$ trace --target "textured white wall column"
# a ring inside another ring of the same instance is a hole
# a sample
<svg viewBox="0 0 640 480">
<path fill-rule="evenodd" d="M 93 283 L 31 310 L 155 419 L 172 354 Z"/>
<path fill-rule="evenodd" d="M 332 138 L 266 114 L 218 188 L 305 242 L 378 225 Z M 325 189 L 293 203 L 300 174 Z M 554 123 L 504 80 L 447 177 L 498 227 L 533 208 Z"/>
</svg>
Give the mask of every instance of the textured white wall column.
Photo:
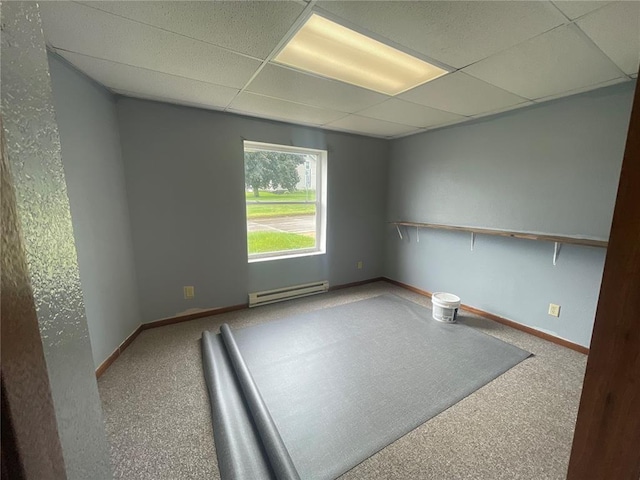
<svg viewBox="0 0 640 480">
<path fill-rule="evenodd" d="M 33 2 L 3 2 L 2 7 L 2 112 L 9 164 L 14 179 L 18 217 L 22 227 L 29 271 L 62 448 L 69 480 L 98 480 L 112 478 L 105 432 L 95 376 L 80 281 L 58 134 L 53 105 L 46 51 L 37 4 Z"/>
</svg>

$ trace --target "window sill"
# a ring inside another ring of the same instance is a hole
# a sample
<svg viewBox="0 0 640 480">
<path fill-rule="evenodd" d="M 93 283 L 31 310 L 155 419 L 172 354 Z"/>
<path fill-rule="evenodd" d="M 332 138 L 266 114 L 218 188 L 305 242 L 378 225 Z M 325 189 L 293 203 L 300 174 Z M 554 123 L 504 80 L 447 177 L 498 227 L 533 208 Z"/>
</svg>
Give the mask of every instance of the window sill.
<svg viewBox="0 0 640 480">
<path fill-rule="evenodd" d="M 312 251 L 308 251 L 295 253 L 290 253 L 261 257 L 248 257 L 248 263 L 255 263 L 289 259 L 298 258 L 312 256 L 322 255 L 326 254 L 326 250 L 316 250 Z"/>
</svg>

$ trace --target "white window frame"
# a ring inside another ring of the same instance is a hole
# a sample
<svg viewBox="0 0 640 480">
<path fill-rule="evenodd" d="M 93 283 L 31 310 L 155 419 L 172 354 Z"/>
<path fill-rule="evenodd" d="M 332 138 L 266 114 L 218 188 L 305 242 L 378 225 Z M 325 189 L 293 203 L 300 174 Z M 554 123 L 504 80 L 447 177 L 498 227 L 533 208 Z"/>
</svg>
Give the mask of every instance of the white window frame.
<svg viewBox="0 0 640 480">
<path fill-rule="evenodd" d="M 266 151 L 273 151 L 282 153 L 309 154 L 315 155 L 317 159 L 316 168 L 316 202 L 259 202 L 263 204 L 300 204 L 315 203 L 316 209 L 316 246 L 311 248 L 252 254 L 248 254 L 248 262 L 250 263 L 318 255 L 326 253 L 327 181 L 327 151 L 323 150 L 243 140 L 243 153 L 249 149 L 254 149 Z M 245 226 L 248 220 L 245 207 Z M 246 234 L 247 248 L 248 246 L 248 230 Z"/>
</svg>

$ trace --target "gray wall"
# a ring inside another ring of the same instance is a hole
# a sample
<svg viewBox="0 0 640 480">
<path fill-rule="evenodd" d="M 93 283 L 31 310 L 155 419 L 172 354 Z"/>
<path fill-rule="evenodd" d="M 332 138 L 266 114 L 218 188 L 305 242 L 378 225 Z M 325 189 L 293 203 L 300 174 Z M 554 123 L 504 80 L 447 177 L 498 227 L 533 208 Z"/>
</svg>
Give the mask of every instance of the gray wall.
<svg viewBox="0 0 640 480">
<path fill-rule="evenodd" d="M 53 102 L 45 46 L 37 4 L 33 2 L 5 2 L 2 6 L 2 113 L 10 168 L 14 181 L 17 209 L 35 304 L 67 476 L 68 480 L 105 479 L 112 478 L 108 447 L 102 417 L 82 295 L 68 199 Z"/>
<path fill-rule="evenodd" d="M 630 83 L 527 108 L 477 122 L 412 137 L 393 142 L 389 214 L 393 218 L 405 217 L 410 220 L 600 238 L 608 238 L 624 146 L 633 91 Z"/>
<path fill-rule="evenodd" d="M 388 146 L 385 141 L 221 113 L 121 97 L 118 102 L 121 137 L 143 321 L 150 321 L 180 313 L 193 308 L 209 308 L 246 303 L 248 292 L 325 279 L 335 286 L 382 275 Z M 243 139 L 328 150 L 328 174 L 327 253 L 323 255 L 247 264 L 244 187 Z M 186 285 L 195 285 L 195 300 L 184 300 L 182 287 Z M 364 269 L 355 269 L 358 260 L 364 261 Z"/>
<path fill-rule="evenodd" d="M 115 101 L 113 95 L 75 70 L 57 55 L 49 53 L 49 58 L 57 120 L 60 133 L 62 153 L 72 217 L 83 294 L 94 360 L 96 367 L 108 357 L 128 335 L 136 329 L 141 322 L 134 266 L 133 250 Z"/>
<path fill-rule="evenodd" d="M 633 95 L 632 82 L 551 102 L 466 124 L 394 141 L 391 145 L 388 220 L 404 220 L 553 233 L 603 238 L 608 237 Z M 465 303 L 584 345 L 589 345 L 605 254 L 604 249 L 564 245 L 561 250 L 557 266 L 552 265 L 553 244 L 505 238 L 477 236 L 474 252 L 470 252 L 470 234 L 421 230 L 418 244 L 414 228 L 402 242 L 395 232 L 387 229 L 386 274 L 392 278 L 431 291 L 450 291 L 459 295 Z M 548 303 L 559 303 L 563 308 L 559 319 L 547 315 Z"/>
</svg>

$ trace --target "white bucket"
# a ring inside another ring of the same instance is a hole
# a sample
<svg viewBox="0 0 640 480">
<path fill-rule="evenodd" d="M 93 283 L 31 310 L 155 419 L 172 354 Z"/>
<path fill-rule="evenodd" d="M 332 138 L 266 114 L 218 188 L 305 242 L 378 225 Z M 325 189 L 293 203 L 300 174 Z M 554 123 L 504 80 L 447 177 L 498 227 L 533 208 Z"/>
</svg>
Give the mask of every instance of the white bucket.
<svg viewBox="0 0 640 480">
<path fill-rule="evenodd" d="M 438 321 L 448 323 L 455 323 L 459 307 L 461 301 L 459 297 L 453 294 L 441 292 L 433 293 L 432 297 L 433 311 L 432 309 L 433 318 Z"/>
</svg>

